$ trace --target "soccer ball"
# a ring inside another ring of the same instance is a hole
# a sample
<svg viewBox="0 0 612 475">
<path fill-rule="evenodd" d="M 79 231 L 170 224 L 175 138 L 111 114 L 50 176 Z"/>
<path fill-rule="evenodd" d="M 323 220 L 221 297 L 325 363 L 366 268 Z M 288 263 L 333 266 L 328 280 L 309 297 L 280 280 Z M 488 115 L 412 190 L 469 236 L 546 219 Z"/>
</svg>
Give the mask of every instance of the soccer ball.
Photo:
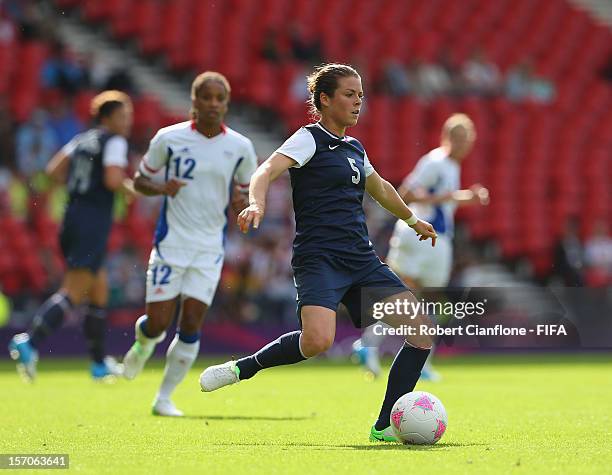
<svg viewBox="0 0 612 475">
<path fill-rule="evenodd" d="M 440 440 L 446 430 L 448 420 L 446 411 L 440 400 L 432 394 L 421 391 L 415 391 L 401 396 L 394 405 L 391 412 L 390 423 L 393 431 L 398 440 L 405 444 L 427 445 L 434 444 Z"/>
</svg>

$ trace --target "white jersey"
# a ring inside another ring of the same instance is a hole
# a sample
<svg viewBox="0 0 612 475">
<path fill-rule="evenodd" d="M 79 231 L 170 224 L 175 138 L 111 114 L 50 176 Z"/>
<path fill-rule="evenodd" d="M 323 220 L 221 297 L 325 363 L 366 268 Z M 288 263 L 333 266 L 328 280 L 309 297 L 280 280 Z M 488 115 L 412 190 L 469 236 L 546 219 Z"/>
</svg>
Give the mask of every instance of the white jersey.
<svg viewBox="0 0 612 475">
<path fill-rule="evenodd" d="M 425 155 L 419 160 L 415 168 L 405 179 L 403 184 L 410 189 L 424 188 L 429 195 L 438 196 L 454 192 L 460 189 L 460 165 L 454 160 L 450 158 L 442 148 L 436 148 Z M 451 200 L 438 204 L 412 203 L 408 205 L 415 212 L 418 217 L 432 224 L 437 233 L 452 236 L 454 229 L 454 215 L 457 205 L 455 201 Z"/>
<path fill-rule="evenodd" d="M 227 210 L 234 178 L 242 188 L 248 188 L 251 176 L 257 167 L 257 160 L 253 144 L 248 138 L 225 126 L 221 134 L 211 138 L 203 136 L 190 120 L 160 129 L 150 142 L 150 146 L 138 169 L 142 174 L 149 177 L 163 169 L 166 181 L 173 178 L 186 183 L 173 198 L 165 196 L 155 232 L 154 244 L 156 248 L 185 249 L 223 254 L 223 247 L 227 222 Z"/>
</svg>

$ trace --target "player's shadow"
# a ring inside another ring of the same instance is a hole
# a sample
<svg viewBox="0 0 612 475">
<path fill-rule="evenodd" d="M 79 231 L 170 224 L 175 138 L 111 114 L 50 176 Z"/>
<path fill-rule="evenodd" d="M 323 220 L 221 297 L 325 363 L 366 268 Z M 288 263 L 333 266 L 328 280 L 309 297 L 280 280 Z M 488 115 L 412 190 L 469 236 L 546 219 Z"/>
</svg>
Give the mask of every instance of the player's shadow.
<svg viewBox="0 0 612 475">
<path fill-rule="evenodd" d="M 234 446 L 238 445 L 251 446 L 281 446 L 286 449 L 291 448 L 318 450 L 343 450 L 347 449 L 358 450 L 385 450 L 398 451 L 402 450 L 413 451 L 432 451 L 449 449 L 455 447 L 467 447 L 484 446 L 487 444 L 477 443 L 460 443 L 456 442 L 440 443 L 433 445 L 404 445 L 396 443 L 380 443 L 358 444 L 354 445 L 346 444 L 313 444 L 287 443 L 266 443 L 261 441 L 254 443 L 214 443 L 222 446 L 229 445 Z"/>
<path fill-rule="evenodd" d="M 431 451 L 442 450 L 457 447 L 466 447 L 483 446 L 487 444 L 475 443 L 465 443 L 451 442 L 445 443 L 443 442 L 432 445 L 405 445 L 394 443 L 376 443 L 353 445 L 345 445 L 331 446 L 334 447 L 358 450 L 399 450 L 422 451 Z M 321 449 L 318 447 L 312 447 L 315 449 Z"/>
<path fill-rule="evenodd" d="M 234 416 L 230 415 L 226 416 L 214 415 L 186 415 L 182 417 L 182 419 L 203 420 L 217 420 L 238 421 L 242 420 L 247 421 L 300 421 L 312 419 L 316 416 L 315 415 L 307 416 L 246 416 L 238 415 Z"/>
</svg>

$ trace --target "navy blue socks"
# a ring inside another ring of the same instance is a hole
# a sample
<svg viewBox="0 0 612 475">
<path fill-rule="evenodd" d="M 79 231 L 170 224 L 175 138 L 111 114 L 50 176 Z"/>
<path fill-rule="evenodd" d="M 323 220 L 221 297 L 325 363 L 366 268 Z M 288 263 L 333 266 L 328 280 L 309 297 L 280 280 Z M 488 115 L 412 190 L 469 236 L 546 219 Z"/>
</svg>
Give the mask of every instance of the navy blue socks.
<svg viewBox="0 0 612 475">
<path fill-rule="evenodd" d="M 382 430 L 386 428 L 390 425 L 390 416 L 392 408 L 399 397 L 414 390 L 417 382 L 420 377 L 422 369 L 430 351 L 416 348 L 406 345 L 404 345 L 397 354 L 390 369 L 385 397 L 380 412 L 378 419 L 375 425 L 375 430 Z"/>
<path fill-rule="evenodd" d="M 61 293 L 55 293 L 45 301 L 38 311 L 34 318 L 32 330 L 29 334 L 31 344 L 35 349 L 49 335 L 58 329 L 63 322 L 66 313 L 72 309 L 72 304 L 68 296 Z"/>
<path fill-rule="evenodd" d="M 237 361 L 237 366 L 240 371 L 239 380 L 245 380 L 254 376 L 259 370 L 276 366 L 294 364 L 306 359 L 301 352 L 299 343 L 300 339 L 301 331 L 296 331 L 282 335 L 276 340 L 270 343 L 251 356 L 243 358 Z"/>
</svg>

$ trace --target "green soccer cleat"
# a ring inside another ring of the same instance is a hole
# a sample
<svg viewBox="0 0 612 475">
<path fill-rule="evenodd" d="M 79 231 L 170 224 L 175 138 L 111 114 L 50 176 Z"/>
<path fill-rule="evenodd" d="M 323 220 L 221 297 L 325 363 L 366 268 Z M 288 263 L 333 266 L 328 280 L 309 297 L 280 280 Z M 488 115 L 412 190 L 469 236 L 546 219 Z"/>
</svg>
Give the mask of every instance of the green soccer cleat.
<svg viewBox="0 0 612 475">
<path fill-rule="evenodd" d="M 391 426 L 389 426 L 385 429 L 380 431 L 376 430 L 374 424 L 371 428 L 370 437 L 369 436 L 370 441 L 377 442 L 400 442 L 393 433 Z"/>
</svg>

